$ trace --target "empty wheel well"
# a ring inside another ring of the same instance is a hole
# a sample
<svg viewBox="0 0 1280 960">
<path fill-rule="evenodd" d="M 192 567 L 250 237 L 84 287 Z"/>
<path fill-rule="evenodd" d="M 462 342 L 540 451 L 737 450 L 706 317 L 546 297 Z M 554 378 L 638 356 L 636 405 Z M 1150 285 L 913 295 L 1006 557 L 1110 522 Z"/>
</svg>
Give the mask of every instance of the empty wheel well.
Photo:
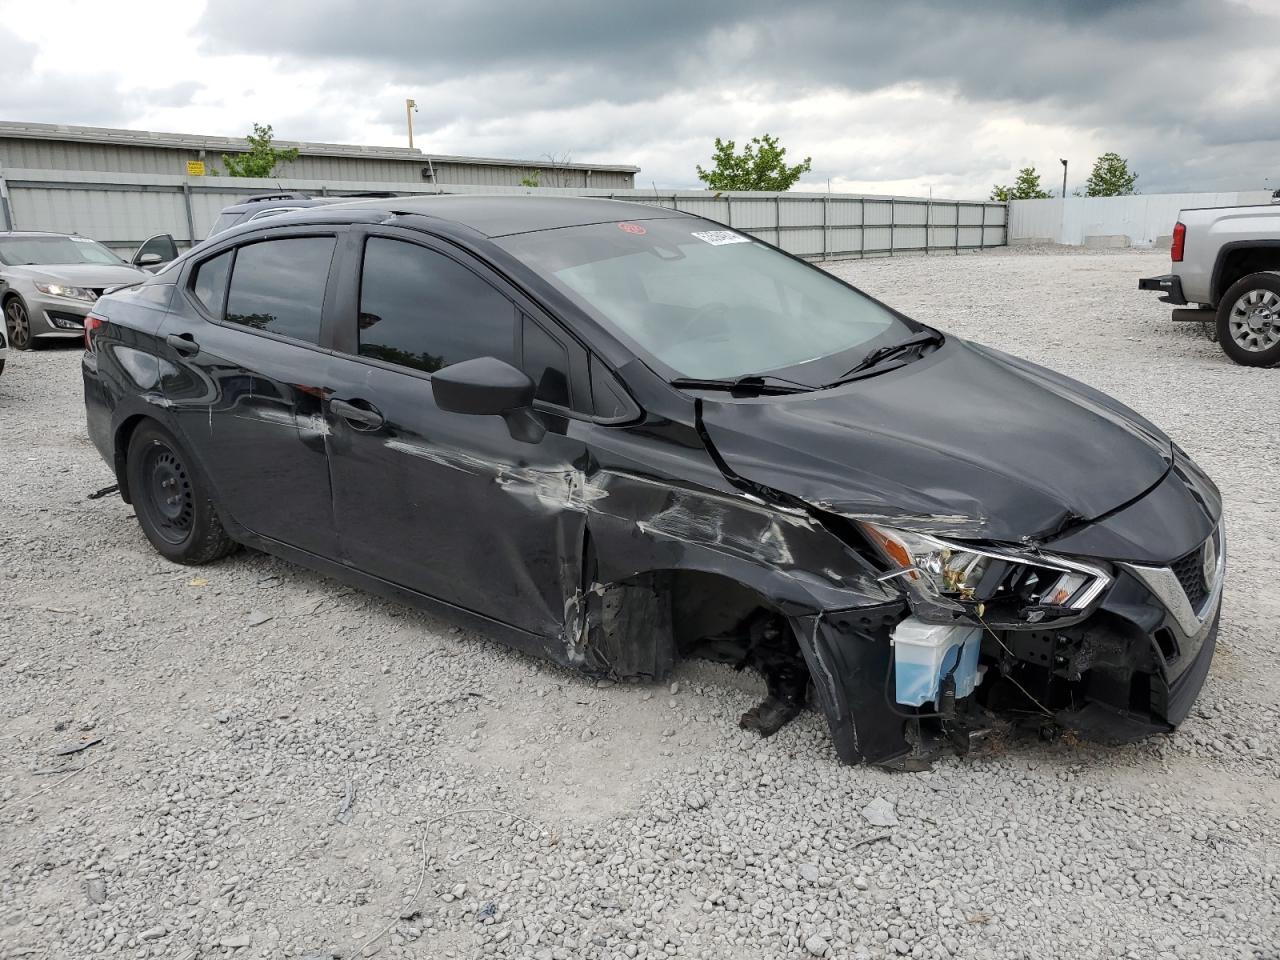
<svg viewBox="0 0 1280 960">
<path fill-rule="evenodd" d="M 803 656 L 785 615 L 755 590 L 727 576 L 702 571 L 657 570 L 596 586 L 587 596 L 591 639 L 586 650 L 586 667 L 590 673 L 663 679 L 680 658 L 702 658 L 759 668 L 762 651 L 761 638 L 768 633 L 766 659 L 802 663 Z"/>
<path fill-rule="evenodd" d="M 668 575 L 668 585 L 673 611 L 673 634 L 677 656 L 696 655 L 699 648 L 705 646 L 706 639 L 728 634 L 754 614 L 762 612 L 782 618 L 777 608 L 752 588 L 723 575 L 700 571 L 671 571 Z"/>
<path fill-rule="evenodd" d="M 1215 272 L 1213 295 L 1216 301 L 1221 299 L 1233 284 L 1242 278 L 1256 272 L 1275 270 L 1280 270 L 1280 246 L 1266 246 L 1229 249 L 1223 254 Z"/>
</svg>

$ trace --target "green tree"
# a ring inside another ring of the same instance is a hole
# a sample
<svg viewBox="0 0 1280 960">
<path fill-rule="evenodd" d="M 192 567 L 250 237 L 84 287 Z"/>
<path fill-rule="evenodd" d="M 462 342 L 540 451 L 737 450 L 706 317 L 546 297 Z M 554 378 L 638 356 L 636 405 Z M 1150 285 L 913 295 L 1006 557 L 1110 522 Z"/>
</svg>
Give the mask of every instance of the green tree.
<svg viewBox="0 0 1280 960">
<path fill-rule="evenodd" d="M 733 140 L 724 141 L 717 137 L 713 155 L 714 167 L 708 171 L 699 164 L 696 168 L 698 176 L 710 189 L 749 191 L 786 191 L 805 173 L 811 169 L 811 158 L 807 157 L 799 164 L 788 166 L 785 161 L 786 148 L 781 146 L 776 138 L 766 134 L 755 138 L 745 145 L 741 154 L 736 153 L 736 144 Z"/>
<path fill-rule="evenodd" d="M 252 134 L 246 137 L 249 149 L 246 153 L 234 155 L 222 154 L 222 160 L 227 169 L 227 176 L 269 178 L 278 164 L 295 161 L 298 156 L 298 148 L 278 150 L 273 147 L 273 129 L 271 125 L 260 125 L 254 122 Z"/>
<path fill-rule="evenodd" d="M 1085 188 L 1085 196 L 1092 197 L 1125 196 L 1137 193 L 1135 186 L 1138 175 L 1129 171 L 1127 161 L 1114 152 L 1107 152 L 1096 160 Z"/>
<path fill-rule="evenodd" d="M 990 199 L 1003 202 L 1025 199 L 1046 199 L 1052 195 L 1043 189 L 1040 182 L 1040 176 L 1033 165 L 1020 170 L 1014 184 L 1010 186 L 995 185 L 992 189 Z"/>
</svg>

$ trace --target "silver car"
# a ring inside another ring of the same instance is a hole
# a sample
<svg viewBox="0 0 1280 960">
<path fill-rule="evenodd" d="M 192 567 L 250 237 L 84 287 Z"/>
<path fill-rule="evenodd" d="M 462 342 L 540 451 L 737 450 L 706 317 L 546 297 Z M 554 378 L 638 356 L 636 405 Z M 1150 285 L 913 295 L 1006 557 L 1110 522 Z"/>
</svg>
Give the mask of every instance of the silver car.
<svg viewBox="0 0 1280 960">
<path fill-rule="evenodd" d="M 82 236 L 36 232 L 0 232 L 0 297 L 9 343 L 16 350 L 30 349 L 39 340 L 83 337 L 83 319 L 106 288 L 137 282 L 149 276 L 147 272 L 126 262 L 101 244 Z"/>
</svg>

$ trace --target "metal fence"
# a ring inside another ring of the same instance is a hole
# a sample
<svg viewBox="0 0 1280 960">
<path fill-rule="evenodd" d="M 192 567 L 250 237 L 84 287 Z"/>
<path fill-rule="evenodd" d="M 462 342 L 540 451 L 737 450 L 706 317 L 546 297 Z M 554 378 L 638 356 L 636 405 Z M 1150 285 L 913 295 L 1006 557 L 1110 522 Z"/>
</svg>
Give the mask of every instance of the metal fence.
<svg viewBox="0 0 1280 960">
<path fill-rule="evenodd" d="M 593 196 L 650 203 L 704 216 L 775 244 L 792 253 L 812 259 L 840 259 L 912 253 L 952 253 L 1006 245 L 1007 207 L 1000 203 L 835 194 L 628 190 L 405 184 L 256 179 L 9 169 L 0 171 L 0 229 L 50 230 L 90 236 L 121 252 L 134 250 L 146 237 L 169 232 L 182 247 L 203 240 L 222 208 L 253 195 L 290 190 L 323 196 L 389 189 L 408 196 L 464 193 Z"/>
<path fill-rule="evenodd" d="M 777 245 L 791 253 L 813 259 L 831 259 L 894 255 L 900 253 L 950 253 L 1006 245 L 1006 205 L 1001 203 L 933 200 L 892 197 L 868 197 L 851 195 L 779 193 L 775 194 L 686 192 L 659 196 L 641 191 L 621 191 L 608 195 L 658 204 L 716 220 Z"/>
</svg>

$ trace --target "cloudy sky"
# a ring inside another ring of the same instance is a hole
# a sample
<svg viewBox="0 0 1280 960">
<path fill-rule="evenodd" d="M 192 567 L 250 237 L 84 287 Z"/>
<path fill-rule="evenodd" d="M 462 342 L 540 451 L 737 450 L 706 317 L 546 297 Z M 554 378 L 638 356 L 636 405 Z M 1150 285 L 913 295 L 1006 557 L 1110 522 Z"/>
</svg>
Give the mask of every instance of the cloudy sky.
<svg viewBox="0 0 1280 960">
<path fill-rule="evenodd" d="M 240 136 L 256 122 L 273 123 L 278 138 L 405 146 L 404 98 L 417 99 L 416 145 L 429 152 L 636 164 L 644 185 L 698 187 L 694 165 L 708 162 L 714 136 L 744 140 L 764 131 L 781 137 L 792 158 L 812 157 L 813 169 L 800 186 L 856 191 L 978 198 L 1028 164 L 1040 168 L 1047 186 L 1061 186 L 1060 156 L 1070 160 L 1071 190 L 1082 183 L 1095 156 L 1112 149 L 1129 158 L 1142 193 L 1279 187 L 1280 0 L 772 0 L 622 2 L 421 0 L 223 0 L 174 2 L 0 1 L 0 119 Z"/>
</svg>

